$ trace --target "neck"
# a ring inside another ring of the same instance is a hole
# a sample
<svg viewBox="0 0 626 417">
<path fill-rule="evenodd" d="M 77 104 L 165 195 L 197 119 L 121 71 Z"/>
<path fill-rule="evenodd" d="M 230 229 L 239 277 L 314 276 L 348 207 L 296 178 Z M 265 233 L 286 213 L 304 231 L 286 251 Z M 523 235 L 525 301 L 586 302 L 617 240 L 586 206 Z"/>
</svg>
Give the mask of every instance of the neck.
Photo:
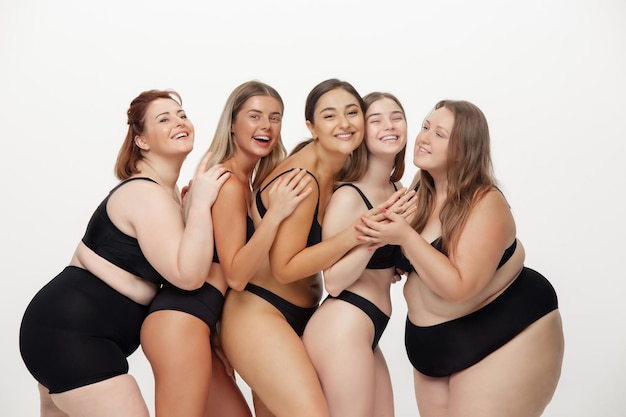
<svg viewBox="0 0 626 417">
<path fill-rule="evenodd" d="M 390 158 L 388 157 L 379 157 L 369 154 L 367 164 L 367 169 L 364 175 L 358 182 L 371 184 L 377 187 L 383 187 L 389 184 L 391 172 L 393 168 L 395 155 Z"/>
</svg>

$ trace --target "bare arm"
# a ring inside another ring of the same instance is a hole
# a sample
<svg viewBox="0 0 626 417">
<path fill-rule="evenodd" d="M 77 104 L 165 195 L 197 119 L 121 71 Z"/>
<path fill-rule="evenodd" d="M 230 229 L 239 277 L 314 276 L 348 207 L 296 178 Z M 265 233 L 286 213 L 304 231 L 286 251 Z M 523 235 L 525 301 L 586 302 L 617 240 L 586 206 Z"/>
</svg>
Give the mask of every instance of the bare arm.
<svg viewBox="0 0 626 417">
<path fill-rule="evenodd" d="M 215 224 L 215 231 L 216 243 L 221 265 L 225 274 L 229 286 L 236 290 L 242 290 L 266 260 L 271 246 L 282 221 L 290 215 L 299 203 L 305 199 L 312 191 L 308 185 L 312 178 L 304 171 L 296 169 L 276 180 L 270 187 L 268 192 L 269 204 L 268 210 L 249 241 L 246 244 L 246 221 L 247 211 L 244 185 L 234 180 L 228 181 L 223 187 L 213 209 Z"/>
<path fill-rule="evenodd" d="M 180 206 L 164 188 L 154 183 L 138 181 L 126 190 L 123 199 L 119 199 L 120 210 L 124 213 L 129 228 L 133 230 L 144 255 L 153 267 L 166 279 L 174 285 L 184 289 L 194 289 L 200 287 L 207 276 L 211 263 L 211 258 L 205 255 L 213 252 L 213 230 L 210 210 L 220 188 L 229 175 L 222 166 L 215 166 L 206 171 L 206 156 L 193 177 L 192 192 L 189 197 L 189 211 L 186 227 L 183 221 L 182 211 Z"/>
<path fill-rule="evenodd" d="M 515 225 L 509 207 L 500 193 L 494 190 L 486 194 L 480 201 L 475 204 L 461 233 L 458 244 L 450 257 L 442 254 L 410 227 L 402 217 L 390 212 L 386 216 L 389 222 L 385 224 L 366 221 L 373 233 L 366 232 L 367 235 L 384 235 L 401 245 L 406 255 L 422 280 L 428 285 L 430 289 L 441 297 L 452 302 L 462 302 L 473 297 L 489 283 L 505 250 L 515 237 Z"/>
</svg>

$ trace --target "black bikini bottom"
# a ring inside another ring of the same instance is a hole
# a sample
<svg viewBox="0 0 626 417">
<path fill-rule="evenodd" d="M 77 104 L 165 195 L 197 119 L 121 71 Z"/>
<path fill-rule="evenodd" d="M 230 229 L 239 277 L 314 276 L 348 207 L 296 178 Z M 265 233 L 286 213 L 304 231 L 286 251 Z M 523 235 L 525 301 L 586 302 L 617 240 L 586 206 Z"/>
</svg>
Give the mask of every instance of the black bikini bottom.
<svg viewBox="0 0 626 417">
<path fill-rule="evenodd" d="M 290 302 L 262 287 L 249 283 L 244 289 L 262 298 L 271 304 L 281 312 L 294 331 L 301 337 L 304 332 L 304 330 L 313 313 L 317 310 L 318 306 L 315 306 L 307 308 L 298 306 Z"/>
<path fill-rule="evenodd" d="M 161 310 L 172 310 L 184 312 L 199 318 L 204 321 L 211 330 L 211 334 L 215 334 L 218 320 L 220 319 L 224 302 L 224 296 L 220 291 L 209 283 L 205 282 L 203 286 L 197 289 L 189 291 L 184 290 L 167 283 L 161 288 L 152 302 L 149 308 L 149 313 Z"/>
<path fill-rule="evenodd" d="M 332 298 L 342 300 L 355 306 L 361 310 L 372 320 L 374 327 L 374 336 L 372 344 L 372 350 L 375 349 L 389 321 L 390 317 L 383 312 L 373 303 L 361 296 L 350 291 L 344 290 L 336 298 L 330 295 L 326 298 Z"/>
</svg>

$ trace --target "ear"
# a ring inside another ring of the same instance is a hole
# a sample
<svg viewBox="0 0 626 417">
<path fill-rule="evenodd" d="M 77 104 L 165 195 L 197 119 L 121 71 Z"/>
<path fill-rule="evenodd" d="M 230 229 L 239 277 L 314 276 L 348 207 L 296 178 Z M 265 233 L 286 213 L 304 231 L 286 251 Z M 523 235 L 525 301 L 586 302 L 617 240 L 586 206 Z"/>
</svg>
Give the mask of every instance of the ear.
<svg viewBox="0 0 626 417">
<path fill-rule="evenodd" d="M 319 139 L 318 138 L 316 134 L 315 128 L 312 123 L 308 120 L 306 120 L 306 126 L 308 129 L 310 133 L 312 138 L 315 140 Z"/>
<path fill-rule="evenodd" d="M 142 150 L 144 150 L 146 151 L 150 149 L 150 147 L 148 143 L 146 141 L 144 136 L 140 135 L 136 135 L 134 138 L 134 142 L 136 146 Z"/>
</svg>

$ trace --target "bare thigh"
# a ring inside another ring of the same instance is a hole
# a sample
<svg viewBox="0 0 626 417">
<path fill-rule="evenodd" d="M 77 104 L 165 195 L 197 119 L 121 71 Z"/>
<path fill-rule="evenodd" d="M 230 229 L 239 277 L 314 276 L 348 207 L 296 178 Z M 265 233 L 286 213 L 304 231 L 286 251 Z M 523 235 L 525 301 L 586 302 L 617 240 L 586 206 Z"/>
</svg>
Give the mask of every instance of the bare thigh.
<svg viewBox="0 0 626 417">
<path fill-rule="evenodd" d="M 212 351 L 213 359 L 213 368 L 209 394 L 207 410 L 205 417 L 251 417 L 252 415 L 250 408 L 235 379 L 228 375 L 223 361 Z"/>
<path fill-rule="evenodd" d="M 419 408 L 424 417 L 446 415 L 450 417 L 470 417 L 474 416 L 487 417 L 535 417 L 541 415 L 554 394 L 560 375 L 564 349 L 564 343 L 560 313 L 556 310 L 538 320 L 509 342 L 472 367 L 450 376 L 446 392 L 446 378 L 429 378 L 422 375 L 416 375 L 416 392 Z M 447 409 L 446 414 L 439 414 L 442 409 Z"/>
<path fill-rule="evenodd" d="M 148 410 L 139 388 L 134 378 L 128 374 L 124 374 L 99 382 L 57 394 L 51 394 L 51 399 L 57 407 L 71 417 L 149 417 Z"/>
<path fill-rule="evenodd" d="M 363 311 L 351 304 L 340 300 L 330 299 L 324 302 L 312 317 L 306 328 L 303 338 L 306 349 L 319 376 L 328 404 L 331 416 L 352 417 L 373 417 L 377 398 L 376 385 L 376 361 L 371 345 L 374 334 L 374 327 L 372 321 Z"/>
<path fill-rule="evenodd" d="M 250 293 L 237 294 L 237 300 L 226 300 L 222 324 L 222 341 L 224 350 L 235 369 L 274 415 L 278 417 L 306 416 L 317 417 L 328 417 L 328 411 L 319 380 L 306 352 L 303 343 L 278 310 L 264 300 Z"/>
<path fill-rule="evenodd" d="M 53 402 L 48 389 L 40 384 L 38 384 L 38 389 L 40 397 L 40 413 L 41 417 L 68 417 L 68 415 L 59 409 Z"/>
<path fill-rule="evenodd" d="M 155 379 L 155 406 L 156 416 L 203 417 L 206 411 L 207 402 L 212 374 L 212 362 L 210 336 L 210 328 L 200 319 L 184 312 L 169 310 L 161 310 L 150 314 L 145 320 L 141 332 L 142 349 L 151 365 Z"/>
</svg>

